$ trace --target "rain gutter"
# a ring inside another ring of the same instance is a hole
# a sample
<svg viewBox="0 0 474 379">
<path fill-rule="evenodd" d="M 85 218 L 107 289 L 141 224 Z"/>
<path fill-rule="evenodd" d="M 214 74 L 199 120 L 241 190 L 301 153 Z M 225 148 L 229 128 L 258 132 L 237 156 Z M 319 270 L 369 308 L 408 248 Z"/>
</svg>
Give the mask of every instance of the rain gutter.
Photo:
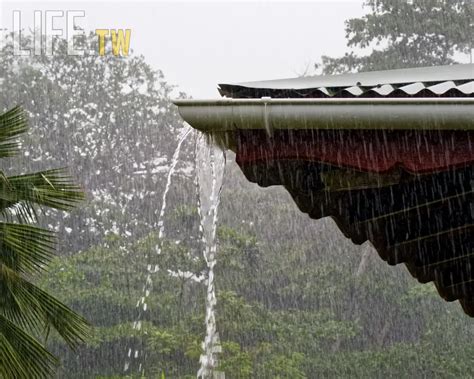
<svg viewBox="0 0 474 379">
<path fill-rule="evenodd" d="M 206 132 L 224 132 L 242 129 L 265 129 L 269 131 L 276 129 L 417 129 L 474 130 L 474 98 L 400 98 L 300 99 L 291 98 L 283 99 L 263 98 L 255 99 L 193 100 L 181 99 L 173 101 L 183 119 L 196 129 Z"/>
</svg>

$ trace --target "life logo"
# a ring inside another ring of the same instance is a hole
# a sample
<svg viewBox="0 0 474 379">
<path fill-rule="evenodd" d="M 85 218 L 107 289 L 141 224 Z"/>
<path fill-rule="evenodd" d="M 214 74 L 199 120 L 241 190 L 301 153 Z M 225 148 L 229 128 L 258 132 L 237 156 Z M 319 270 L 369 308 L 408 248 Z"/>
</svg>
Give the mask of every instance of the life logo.
<svg viewBox="0 0 474 379">
<path fill-rule="evenodd" d="M 12 17 L 13 54 L 21 56 L 40 55 L 54 55 L 54 40 L 57 38 L 65 38 L 67 45 L 67 55 L 82 56 L 86 53 L 78 41 L 79 37 L 84 37 L 85 33 L 84 29 L 80 27 L 80 21 L 85 18 L 85 11 L 81 10 L 70 10 L 66 11 L 58 10 L 45 10 L 47 11 L 35 10 L 33 13 L 33 25 L 31 38 L 25 38 L 24 32 L 25 28 L 22 24 L 22 12 L 18 10 L 14 10 Z M 131 29 L 101 29 L 95 29 L 98 44 L 96 53 L 101 56 L 112 54 L 115 56 L 128 56 L 130 51 Z M 9 29 L 2 29 L 3 34 Z M 106 47 L 110 45 L 110 50 Z"/>
</svg>

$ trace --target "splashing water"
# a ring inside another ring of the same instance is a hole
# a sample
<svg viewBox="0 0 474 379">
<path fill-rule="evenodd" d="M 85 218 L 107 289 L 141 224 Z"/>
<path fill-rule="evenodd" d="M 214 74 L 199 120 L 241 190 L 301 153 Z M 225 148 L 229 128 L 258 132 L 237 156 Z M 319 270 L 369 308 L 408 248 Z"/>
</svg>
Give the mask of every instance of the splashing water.
<svg viewBox="0 0 474 379">
<path fill-rule="evenodd" d="M 180 133 L 178 137 L 179 141 L 172 157 L 171 162 L 167 176 L 166 186 L 162 196 L 162 203 L 157 225 L 158 229 L 158 237 L 160 242 L 164 235 L 164 218 L 167 202 L 167 197 L 170 187 L 171 187 L 172 177 L 176 169 L 182 145 L 191 131 L 192 129 L 187 125 Z M 138 317 L 133 324 L 133 330 L 141 330 L 142 320 L 144 314 L 147 310 L 147 299 L 151 292 L 153 283 L 152 274 L 158 272 L 159 268 L 156 264 L 154 267 L 147 265 L 147 274 L 144 286 L 143 287 L 143 295 L 137 302 L 136 306 L 139 311 Z M 124 367 L 124 372 L 128 372 L 132 358 L 136 361 L 143 356 L 142 352 L 137 349 L 132 350 L 132 348 L 128 347 L 127 357 Z M 143 376 L 144 372 L 143 362 L 136 362 L 139 364 L 138 370 Z M 161 242 L 156 246 L 156 254 L 161 255 Z"/>
<path fill-rule="evenodd" d="M 208 268 L 207 283 L 206 310 L 205 320 L 206 330 L 206 335 L 202 345 L 203 353 L 200 358 L 200 368 L 197 374 L 197 378 L 210 379 L 224 379 L 224 373 L 217 370 L 218 364 L 216 354 L 221 352 L 221 348 L 219 342 L 219 336 L 216 330 L 215 310 L 216 300 L 216 295 L 214 281 L 214 267 L 216 263 L 216 255 L 217 245 L 216 240 L 217 218 L 217 214 L 225 167 L 225 155 L 222 149 L 215 145 L 208 142 L 205 135 L 199 134 L 196 146 L 196 174 L 198 194 L 198 207 L 201 221 L 200 226 L 204 248 L 204 257 Z"/>
</svg>

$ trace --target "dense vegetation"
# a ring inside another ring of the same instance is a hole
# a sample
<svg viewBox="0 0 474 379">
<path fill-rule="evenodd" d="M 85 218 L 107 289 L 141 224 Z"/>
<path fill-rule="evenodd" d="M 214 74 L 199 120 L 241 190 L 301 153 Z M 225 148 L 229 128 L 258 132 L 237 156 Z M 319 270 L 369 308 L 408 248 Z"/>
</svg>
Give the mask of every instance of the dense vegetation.
<svg viewBox="0 0 474 379">
<path fill-rule="evenodd" d="M 471 363 L 473 330 L 471 322 L 457 304 L 448 304 L 439 299 L 433 286 L 417 284 L 403 269 L 386 266 L 369 246 L 355 247 L 341 236 L 331 221 L 311 221 L 298 214 L 287 194 L 277 189 L 258 189 L 246 184 L 238 171 L 230 163 L 222 207 L 224 218 L 219 229 L 219 255 L 216 276 L 218 292 L 217 321 L 223 349 L 220 366 L 229 378 L 384 377 L 471 377 L 474 373 Z M 166 219 L 168 238 L 163 242 L 163 254 L 150 260 L 145 259 L 158 242 L 153 233 L 130 246 L 125 253 L 120 247 L 127 243 L 117 236 L 109 238 L 104 244 L 57 261 L 51 276 L 41 285 L 60 294 L 75 307 L 85 313 L 97 327 L 95 340 L 81 350 L 78 360 L 74 353 L 65 356 L 65 370 L 80 377 L 121 375 L 128 348 L 144 344 L 147 352 L 146 365 L 147 377 L 158 377 L 163 372 L 170 378 L 195 376 L 204 330 L 203 324 L 205 288 L 187 277 L 171 276 L 162 272 L 154 277 L 154 288 L 148 302 L 150 310 L 140 332 L 132 329 L 136 302 L 142 294 L 144 268 L 150 261 L 170 270 L 200 274 L 204 266 L 197 243 L 190 236 L 196 235 L 197 215 L 193 206 L 175 206 Z M 249 203 L 247 196 L 255 196 L 257 203 Z M 176 188 L 185 184 L 183 178 L 175 183 Z M 255 213 L 256 204 L 266 210 Z M 54 347 L 62 352 L 62 345 L 58 343 Z"/>
<path fill-rule="evenodd" d="M 22 103 L 30 115 L 32 130 L 25 142 L 29 142 L 24 159 L 9 162 L 10 169 L 20 171 L 55 166 L 71 166 L 89 195 L 85 206 L 71 215 L 50 212 L 43 222 L 63 235 L 60 245 L 61 256 L 54 260 L 48 276 L 38 279 L 38 285 L 54 294 L 88 318 L 95 327 L 93 338 L 76 352 L 69 351 L 54 332 L 49 339 L 49 347 L 63 358 L 59 378 L 122 377 L 128 349 L 145 348 L 145 376 L 173 378 L 195 377 L 204 331 L 204 306 L 205 286 L 189 274 L 206 275 L 199 235 L 194 182 L 194 138 L 190 137 L 185 144 L 171 190 L 165 221 L 166 237 L 158 240 L 157 223 L 165 177 L 182 123 L 170 101 L 171 87 L 160 72 L 153 71 L 142 58 L 133 55 L 129 58 L 87 56 L 78 60 L 62 55 L 21 58 L 2 53 L 0 71 L 4 89 L 0 98 L 2 110 Z M 471 321 L 457 305 L 443 302 L 436 294 L 433 286 L 416 284 L 403 267 L 388 267 L 369 245 L 355 246 L 345 239 L 331 220 L 311 220 L 297 210 L 290 197 L 282 188 L 259 188 L 247 182 L 229 155 L 220 211 L 218 258 L 216 272 L 218 329 L 223 349 L 219 365 L 229 378 L 400 377 L 473 377 L 474 331 Z M 153 286 L 141 330 L 132 329 L 148 266 L 156 264 L 162 269 L 153 277 Z M 138 361 L 132 361 L 132 373 L 138 374 Z M 154 254 L 157 243 L 162 245 L 162 255 Z"/>
<path fill-rule="evenodd" d="M 324 73 L 329 74 L 343 73 L 350 71 L 366 71 L 453 64 L 461 54 L 472 54 L 474 29 L 474 2 L 470 0 L 416 0 L 410 1 L 388 0 L 366 0 L 365 5 L 370 10 L 364 17 L 346 20 L 346 35 L 348 48 L 362 50 L 362 54 L 355 51 L 347 52 L 344 56 L 335 58 L 326 56 L 322 56 L 322 68 Z"/>
</svg>

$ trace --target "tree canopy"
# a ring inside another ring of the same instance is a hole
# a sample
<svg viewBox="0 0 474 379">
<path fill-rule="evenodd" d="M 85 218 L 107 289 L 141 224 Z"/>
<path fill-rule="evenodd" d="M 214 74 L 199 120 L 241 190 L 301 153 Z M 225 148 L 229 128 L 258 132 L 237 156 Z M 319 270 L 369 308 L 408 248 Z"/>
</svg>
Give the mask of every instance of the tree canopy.
<svg viewBox="0 0 474 379">
<path fill-rule="evenodd" d="M 322 68 L 324 74 L 333 74 L 357 71 L 367 71 L 452 64 L 456 62 L 460 54 L 470 54 L 473 47 L 474 25 L 474 3 L 470 0 L 416 0 L 410 1 L 388 0 L 367 0 L 364 5 L 369 8 L 369 12 L 361 18 L 350 19 L 346 21 L 346 29 L 347 47 L 354 49 L 368 49 L 369 54 L 362 54 L 352 51 L 341 57 L 322 56 Z"/>
</svg>

